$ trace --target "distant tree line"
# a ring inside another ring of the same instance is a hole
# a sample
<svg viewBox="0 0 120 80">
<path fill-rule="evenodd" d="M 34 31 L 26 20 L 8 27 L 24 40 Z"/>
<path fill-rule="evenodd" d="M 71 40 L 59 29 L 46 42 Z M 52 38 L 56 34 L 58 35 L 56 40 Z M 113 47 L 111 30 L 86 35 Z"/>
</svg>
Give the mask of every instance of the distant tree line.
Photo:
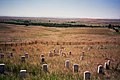
<svg viewBox="0 0 120 80">
<path fill-rule="evenodd" d="M 119 31 L 120 26 L 119 25 L 115 26 L 117 25 L 111 25 L 111 24 L 104 26 L 95 26 L 91 25 L 77 24 L 63 23 L 49 23 L 51 22 L 47 23 L 37 22 L 33 22 L 29 20 L 3 20 L 5 21 L 0 21 L 0 23 L 14 24 L 19 25 L 24 25 L 28 26 L 31 25 L 40 26 L 53 27 L 93 27 L 91 28 L 96 27 L 107 27 L 116 31 L 116 32 L 120 32 Z M 73 21 L 73 23 L 74 23 L 74 22 Z"/>
<path fill-rule="evenodd" d="M 110 24 L 108 26 L 109 29 L 113 29 L 114 30 L 117 32 L 119 32 L 120 26 L 119 25 L 115 26 Z"/>
<path fill-rule="evenodd" d="M 0 23 L 14 24 L 19 25 L 27 25 L 25 26 L 33 25 L 40 26 L 53 27 L 102 27 L 100 26 L 94 26 L 90 25 L 90 26 L 82 24 L 77 24 L 63 23 L 46 23 L 38 22 L 34 22 L 26 20 L 13 20 L 15 21 L 11 20 L 12 21 L 7 20 L 9 21 L 0 21 Z"/>
</svg>

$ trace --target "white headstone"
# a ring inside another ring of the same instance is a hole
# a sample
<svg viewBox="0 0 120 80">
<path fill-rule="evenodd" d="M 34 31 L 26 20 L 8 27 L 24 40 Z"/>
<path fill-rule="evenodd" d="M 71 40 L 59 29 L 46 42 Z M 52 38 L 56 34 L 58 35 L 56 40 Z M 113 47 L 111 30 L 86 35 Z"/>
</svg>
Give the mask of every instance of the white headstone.
<svg viewBox="0 0 120 80">
<path fill-rule="evenodd" d="M 28 75 L 27 74 L 26 70 L 20 70 L 20 78 L 24 78 Z"/>
<path fill-rule="evenodd" d="M 108 66 L 110 66 L 110 60 L 108 60 L 107 63 Z"/>
<path fill-rule="evenodd" d="M 104 67 L 105 69 L 109 69 L 109 67 L 107 63 L 108 62 L 105 62 Z"/>
<path fill-rule="evenodd" d="M 84 80 L 90 80 L 90 77 L 91 75 L 89 71 L 85 71 L 84 74 Z"/>
<path fill-rule="evenodd" d="M 47 64 L 43 64 L 42 67 L 43 71 L 46 72 L 48 71 L 48 65 Z"/>
<path fill-rule="evenodd" d="M 25 62 L 25 56 L 21 56 L 21 62 Z"/>
<path fill-rule="evenodd" d="M 65 67 L 68 68 L 69 68 L 70 64 L 69 60 L 66 60 L 65 63 Z"/>
<path fill-rule="evenodd" d="M 104 68 L 106 69 L 110 69 L 110 61 L 109 59 L 106 63 L 105 61 Z"/>
<path fill-rule="evenodd" d="M 99 64 L 97 72 L 100 74 L 103 74 L 104 72 L 103 67 L 104 66 L 100 65 Z"/>
<path fill-rule="evenodd" d="M 28 58 L 28 53 L 25 53 L 25 58 Z"/>
<path fill-rule="evenodd" d="M 50 58 L 51 56 L 52 58 L 53 54 L 50 50 L 49 55 Z"/>
<path fill-rule="evenodd" d="M 78 72 L 79 67 L 78 64 L 74 64 L 73 67 L 73 72 Z"/>
<path fill-rule="evenodd" d="M 3 74 L 4 74 L 5 68 L 5 64 L 0 64 L 0 73 Z"/>
</svg>

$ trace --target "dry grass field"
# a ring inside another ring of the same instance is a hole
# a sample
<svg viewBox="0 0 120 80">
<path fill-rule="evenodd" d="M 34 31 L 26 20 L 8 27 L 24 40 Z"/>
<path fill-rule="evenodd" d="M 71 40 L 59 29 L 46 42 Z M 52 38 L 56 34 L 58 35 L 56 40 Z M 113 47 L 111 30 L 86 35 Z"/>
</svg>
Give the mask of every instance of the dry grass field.
<svg viewBox="0 0 120 80">
<path fill-rule="evenodd" d="M 0 24 L 0 45 L 1 43 L 0 49 L 0 53 L 4 53 L 4 58 L 0 58 L 0 63 L 4 63 L 5 65 L 5 72 L 4 74 L 0 74 L 0 80 L 17 80 L 21 79 L 19 76 L 19 72 L 22 68 L 27 70 L 27 76 L 24 80 L 83 80 L 83 75 L 84 71 L 90 71 L 91 75 L 91 80 L 120 80 L 120 34 L 110 29 L 106 28 L 59 28 L 53 27 L 33 26 L 15 25 L 9 24 Z M 104 66 L 104 64 L 107 60 L 111 60 L 110 70 L 108 70 L 104 69 L 104 74 L 98 74 L 97 71 L 97 66 L 101 64 L 102 65 Z M 43 53 L 45 57 L 45 61 L 44 63 L 48 64 L 48 72 L 45 73 L 42 69 L 42 65 L 40 57 Z M 29 56 L 23 64 L 20 60 L 21 56 L 26 52 L 30 55 Z M 76 73 L 73 72 L 73 64 L 78 64 L 79 66 L 79 71 Z M 68 70 L 65 66 L 65 62 L 66 60 L 70 60 L 70 67 Z M 51 57 L 48 55 L 50 51 L 55 55 Z M 9 59 L 9 53 L 13 53 L 13 57 Z M 84 54 L 83 60 L 80 60 L 80 56 L 83 55 L 82 51 Z M 13 44 L 18 44 L 20 43 L 24 43 L 25 44 L 18 45 L 10 45 Z M 36 43 L 30 43 L 28 42 L 33 42 L 36 41 Z M 69 55 L 69 52 L 71 52 L 71 55 Z M 46 42 L 48 43 L 43 43 Z"/>
</svg>

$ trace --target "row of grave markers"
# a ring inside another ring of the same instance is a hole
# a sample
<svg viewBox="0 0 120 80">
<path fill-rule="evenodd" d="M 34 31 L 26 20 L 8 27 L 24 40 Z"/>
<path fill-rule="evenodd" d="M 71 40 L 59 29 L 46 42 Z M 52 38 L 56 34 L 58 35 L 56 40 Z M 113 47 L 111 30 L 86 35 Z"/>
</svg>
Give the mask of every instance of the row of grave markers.
<svg viewBox="0 0 120 80">
<path fill-rule="evenodd" d="M 110 69 L 110 60 L 106 61 L 108 62 L 105 62 L 104 66 L 100 65 L 98 66 L 97 73 L 102 74 L 104 73 L 104 69 Z M 90 80 L 91 74 L 89 71 L 85 71 L 84 74 L 84 80 Z M 73 71 L 74 73 L 79 72 L 79 65 L 78 64 L 74 64 L 73 67 Z M 25 70 L 20 70 L 20 77 L 25 78 L 27 73 L 27 71 Z M 1 63 L 3 64 L 0 64 L 0 73 L 3 74 L 4 74 L 5 68 L 5 64 Z M 24 56 L 21 56 L 21 62 L 25 62 L 25 58 L 28 58 L 29 57 L 28 53 L 25 53 Z M 44 72 L 48 72 L 48 65 L 47 64 L 43 64 L 42 67 L 42 68 Z M 70 68 L 70 60 L 66 60 L 65 62 L 65 66 L 66 68 Z M 46 61 L 45 60 L 44 54 L 41 54 L 41 61 L 42 63 Z M 80 56 L 80 59 L 83 59 L 84 53 L 83 51 L 81 58 Z M 4 56 L 4 54 L 0 54 L 0 58 L 3 58 Z M 13 53 L 10 53 L 10 56 L 13 57 Z M 71 53 L 70 52 L 70 54 L 71 54 Z"/>
<path fill-rule="evenodd" d="M 110 61 L 109 59 L 106 63 L 105 61 L 104 67 L 101 65 L 98 66 L 97 73 L 102 74 L 104 73 L 104 69 L 110 69 Z M 84 80 L 90 80 L 91 76 L 91 73 L 89 71 L 85 71 L 84 74 Z M 20 70 L 20 76 L 21 78 L 25 78 L 27 73 L 27 71 L 25 70 Z M 5 68 L 5 64 L 0 64 L 0 74 L 4 74 Z M 73 67 L 73 72 L 75 73 L 80 71 L 78 71 L 79 69 L 79 65 L 78 64 L 74 64 Z M 48 65 L 47 64 L 43 64 L 42 66 L 42 70 L 45 72 L 48 72 Z M 71 61 L 67 60 L 65 62 L 65 67 L 68 68 L 69 68 L 70 62 Z"/>
</svg>

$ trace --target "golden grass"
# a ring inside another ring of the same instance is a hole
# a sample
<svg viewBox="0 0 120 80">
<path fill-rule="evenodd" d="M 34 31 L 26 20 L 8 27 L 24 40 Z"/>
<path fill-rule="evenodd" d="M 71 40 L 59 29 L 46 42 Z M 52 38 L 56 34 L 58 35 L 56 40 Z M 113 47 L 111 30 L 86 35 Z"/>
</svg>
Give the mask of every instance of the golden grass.
<svg viewBox="0 0 120 80">
<path fill-rule="evenodd" d="M 35 44 L 30 44 L 32 45 L 14 46 L 11 47 L 9 46 L 6 47 L 0 46 L 0 52 L 2 52 L 5 54 L 5 58 L 1 60 L 0 61 L 1 62 L 6 64 L 7 68 L 7 74 L 11 74 L 12 77 L 16 75 L 15 79 L 17 79 L 19 75 L 19 69 L 27 69 L 29 77 L 25 79 L 27 80 L 31 80 L 32 79 L 37 80 L 41 79 L 42 80 L 81 80 L 83 79 L 83 72 L 87 70 L 91 72 L 92 80 L 97 80 L 100 75 L 97 74 L 97 65 L 102 64 L 109 59 L 112 61 L 111 66 L 111 70 L 107 71 L 105 69 L 105 75 L 102 75 L 102 78 L 107 78 L 105 77 L 110 76 L 110 79 L 115 80 L 119 79 L 120 77 L 119 70 L 120 64 L 120 48 L 119 44 L 114 44 L 86 45 L 55 45 Z M 113 31 L 109 30 L 110 29 L 96 28 L 51 28 L 31 26 L 27 27 L 15 25 L 10 25 L 0 24 L 4 27 L 5 26 L 10 27 L 8 28 L 0 29 L 0 41 L 3 42 L 10 42 L 8 41 L 17 42 L 33 40 L 53 41 L 61 41 L 65 42 L 69 41 L 74 42 L 79 42 L 86 41 L 86 42 L 93 41 L 91 42 L 97 41 L 102 42 L 106 41 L 117 42 L 119 43 L 120 37 L 119 35 L 114 35 Z M 47 63 L 49 67 L 49 73 L 44 73 L 44 72 L 40 70 L 42 65 L 40 61 L 40 57 L 41 53 L 45 55 L 45 63 Z M 65 56 L 60 56 L 62 55 L 50 57 L 48 55 L 49 51 L 53 51 L 55 49 L 61 50 L 67 55 Z M 24 51 L 25 52 L 29 53 L 29 58 L 25 60 L 27 61 L 25 63 L 21 63 L 20 60 L 20 56 L 24 55 Z M 73 73 L 73 64 L 75 64 L 75 63 L 79 64 L 79 72 L 77 73 Z M 65 60 L 66 60 L 69 59 L 70 61 L 70 69 L 66 69 L 64 65 L 65 65 Z M 84 60 L 80 60 L 80 55 L 82 55 L 82 51 L 86 51 L 85 52 Z M 10 53 L 10 52 L 14 53 L 14 57 L 12 58 L 7 58 L 8 53 Z M 68 54 L 71 50 L 72 54 L 73 55 L 68 55 L 67 52 Z M 14 69 L 8 69 L 12 67 Z M 16 40 L 13 39 L 16 38 Z M 90 50 L 87 49 L 90 48 Z M 9 75 L 5 76 L 6 77 Z"/>
</svg>

